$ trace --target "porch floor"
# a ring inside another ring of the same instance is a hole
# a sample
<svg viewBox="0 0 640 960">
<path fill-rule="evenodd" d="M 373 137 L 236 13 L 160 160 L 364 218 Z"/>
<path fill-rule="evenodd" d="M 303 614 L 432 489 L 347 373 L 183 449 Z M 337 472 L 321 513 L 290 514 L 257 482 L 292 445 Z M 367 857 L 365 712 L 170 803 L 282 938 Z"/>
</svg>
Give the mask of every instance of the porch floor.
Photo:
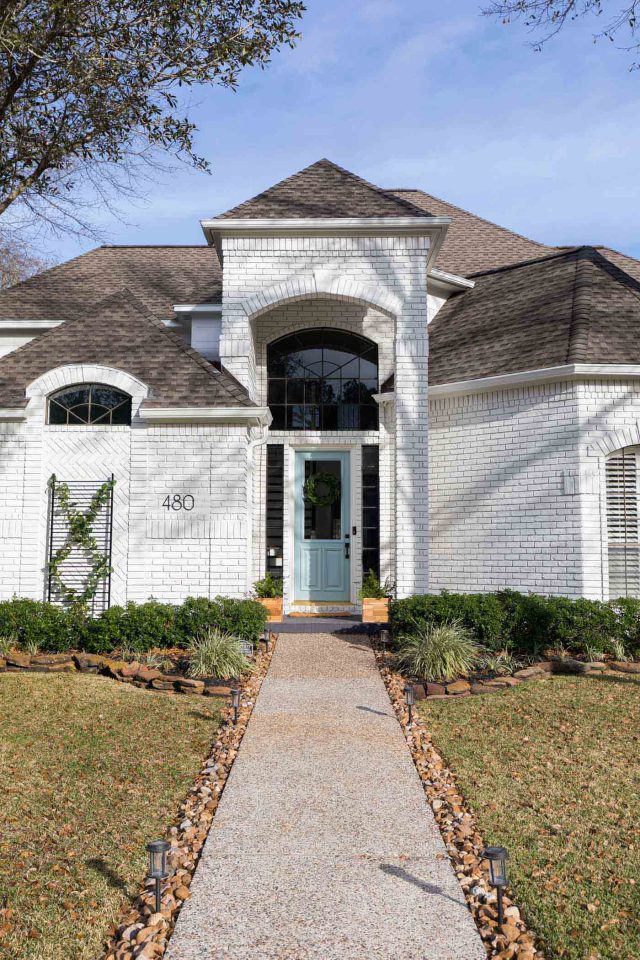
<svg viewBox="0 0 640 960">
<path fill-rule="evenodd" d="M 449 960 L 483 960 L 486 956 L 378 671 L 368 639 L 362 635 L 318 633 L 311 647 L 297 620 L 297 633 L 282 633 L 194 876 L 191 898 L 185 904 L 169 946 L 167 960 Z"/>
</svg>

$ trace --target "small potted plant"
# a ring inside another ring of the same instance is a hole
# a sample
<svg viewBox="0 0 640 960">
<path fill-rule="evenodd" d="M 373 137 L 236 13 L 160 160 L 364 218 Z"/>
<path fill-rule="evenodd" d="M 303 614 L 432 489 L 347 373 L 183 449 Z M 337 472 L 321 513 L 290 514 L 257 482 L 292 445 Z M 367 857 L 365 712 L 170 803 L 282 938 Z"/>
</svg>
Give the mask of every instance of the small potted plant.
<svg viewBox="0 0 640 960">
<path fill-rule="evenodd" d="M 393 585 L 388 578 L 382 585 L 379 578 L 371 568 L 365 576 L 359 595 L 362 601 L 362 622 L 367 623 L 387 623 L 389 618 L 389 602 L 393 592 Z"/>
<path fill-rule="evenodd" d="M 264 578 L 255 582 L 254 587 L 257 600 L 266 608 L 268 615 L 268 622 L 281 622 L 283 614 L 283 583 L 281 579 L 277 579 L 268 572 Z"/>
</svg>

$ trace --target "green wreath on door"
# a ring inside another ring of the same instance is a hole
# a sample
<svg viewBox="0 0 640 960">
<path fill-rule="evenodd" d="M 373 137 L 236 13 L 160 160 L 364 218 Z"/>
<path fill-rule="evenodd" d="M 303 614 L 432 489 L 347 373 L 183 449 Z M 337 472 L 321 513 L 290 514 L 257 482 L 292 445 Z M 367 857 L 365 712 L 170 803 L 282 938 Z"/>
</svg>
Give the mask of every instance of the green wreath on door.
<svg viewBox="0 0 640 960">
<path fill-rule="evenodd" d="M 337 502 L 340 496 L 340 481 L 332 474 L 325 472 L 320 472 L 307 478 L 304 485 L 303 494 L 305 500 L 315 506 L 320 507 L 330 506 Z"/>
</svg>

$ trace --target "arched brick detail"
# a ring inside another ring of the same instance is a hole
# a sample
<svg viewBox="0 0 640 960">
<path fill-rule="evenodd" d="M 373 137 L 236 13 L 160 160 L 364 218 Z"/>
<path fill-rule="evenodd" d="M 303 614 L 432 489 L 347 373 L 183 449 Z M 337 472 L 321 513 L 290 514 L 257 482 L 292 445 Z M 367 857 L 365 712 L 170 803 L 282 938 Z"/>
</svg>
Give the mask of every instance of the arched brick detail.
<svg viewBox="0 0 640 960">
<path fill-rule="evenodd" d="M 27 412 L 31 415 L 41 412 L 50 393 L 67 386 L 84 383 L 97 383 L 109 385 L 128 393 L 132 398 L 132 416 L 136 416 L 142 402 L 146 399 L 149 389 L 147 385 L 132 375 L 120 370 L 97 364 L 71 364 L 54 368 L 32 381 L 25 390 L 25 394 L 29 401 Z"/>
<path fill-rule="evenodd" d="M 634 426 L 604 434 L 587 447 L 587 455 L 595 457 L 607 456 L 619 450 L 627 447 L 640 445 L 640 420 Z"/>
<path fill-rule="evenodd" d="M 348 279 L 334 273 L 323 271 L 314 271 L 297 275 L 285 281 L 277 284 L 243 301 L 241 305 L 246 316 L 253 319 L 279 305 L 289 302 L 314 298 L 335 298 L 375 307 L 393 316 L 397 316 L 401 310 L 400 300 L 384 287 Z"/>
</svg>

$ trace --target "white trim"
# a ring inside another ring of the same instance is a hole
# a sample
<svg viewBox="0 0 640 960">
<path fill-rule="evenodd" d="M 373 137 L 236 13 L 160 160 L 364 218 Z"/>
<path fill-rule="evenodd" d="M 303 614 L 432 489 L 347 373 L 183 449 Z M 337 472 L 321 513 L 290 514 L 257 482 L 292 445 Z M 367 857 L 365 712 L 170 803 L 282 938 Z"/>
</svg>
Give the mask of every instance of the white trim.
<svg viewBox="0 0 640 960">
<path fill-rule="evenodd" d="M 23 421 L 27 419 L 27 414 L 26 407 L 0 407 L 0 421 Z"/>
<path fill-rule="evenodd" d="M 434 268 L 429 271 L 428 276 L 434 281 L 448 287 L 455 289 L 473 289 L 475 285 L 475 281 Z"/>
<path fill-rule="evenodd" d="M 597 377 L 621 379 L 628 378 L 640 378 L 640 364 L 566 364 L 553 367 L 536 369 L 507 374 L 434 385 L 429 387 L 429 397 L 469 394 L 516 386 L 565 380 L 577 380 Z"/>
<path fill-rule="evenodd" d="M 34 330 L 45 330 L 52 329 L 62 324 L 65 321 L 59 320 L 46 320 L 42 319 L 38 320 L 18 319 L 13 320 L 0 320 L 0 331 L 25 329 Z"/>
<path fill-rule="evenodd" d="M 197 304 L 174 304 L 173 309 L 175 313 L 222 313 L 222 303 L 199 303 Z"/>
<path fill-rule="evenodd" d="M 398 316 L 403 308 L 399 298 L 385 287 L 347 279 L 339 272 L 333 270 L 317 269 L 309 271 L 302 271 L 283 281 L 260 291 L 243 300 L 239 306 L 249 319 L 254 319 L 269 311 L 278 305 L 290 302 L 315 298 L 330 297 L 374 306 L 394 316 Z"/>
<path fill-rule="evenodd" d="M 382 405 L 390 403 L 395 401 L 395 391 L 385 391 L 387 392 L 372 394 L 373 398 L 378 405 Z"/>
<path fill-rule="evenodd" d="M 282 233 L 293 233 L 297 235 L 312 233 L 349 234 L 357 233 L 362 235 L 373 234 L 385 235 L 429 233 L 435 229 L 446 228 L 452 221 L 450 217 L 372 217 L 370 218 L 285 218 L 281 219 L 261 218 L 220 218 L 204 219 L 200 221 L 203 231 L 210 236 L 214 234 L 221 236 L 232 235 L 256 236 L 261 234 L 268 235 Z"/>
<path fill-rule="evenodd" d="M 140 419 L 154 423 L 215 422 L 239 422 L 269 426 L 272 420 L 271 412 L 268 407 L 158 407 L 156 408 L 145 408 L 140 411 Z"/>
</svg>

